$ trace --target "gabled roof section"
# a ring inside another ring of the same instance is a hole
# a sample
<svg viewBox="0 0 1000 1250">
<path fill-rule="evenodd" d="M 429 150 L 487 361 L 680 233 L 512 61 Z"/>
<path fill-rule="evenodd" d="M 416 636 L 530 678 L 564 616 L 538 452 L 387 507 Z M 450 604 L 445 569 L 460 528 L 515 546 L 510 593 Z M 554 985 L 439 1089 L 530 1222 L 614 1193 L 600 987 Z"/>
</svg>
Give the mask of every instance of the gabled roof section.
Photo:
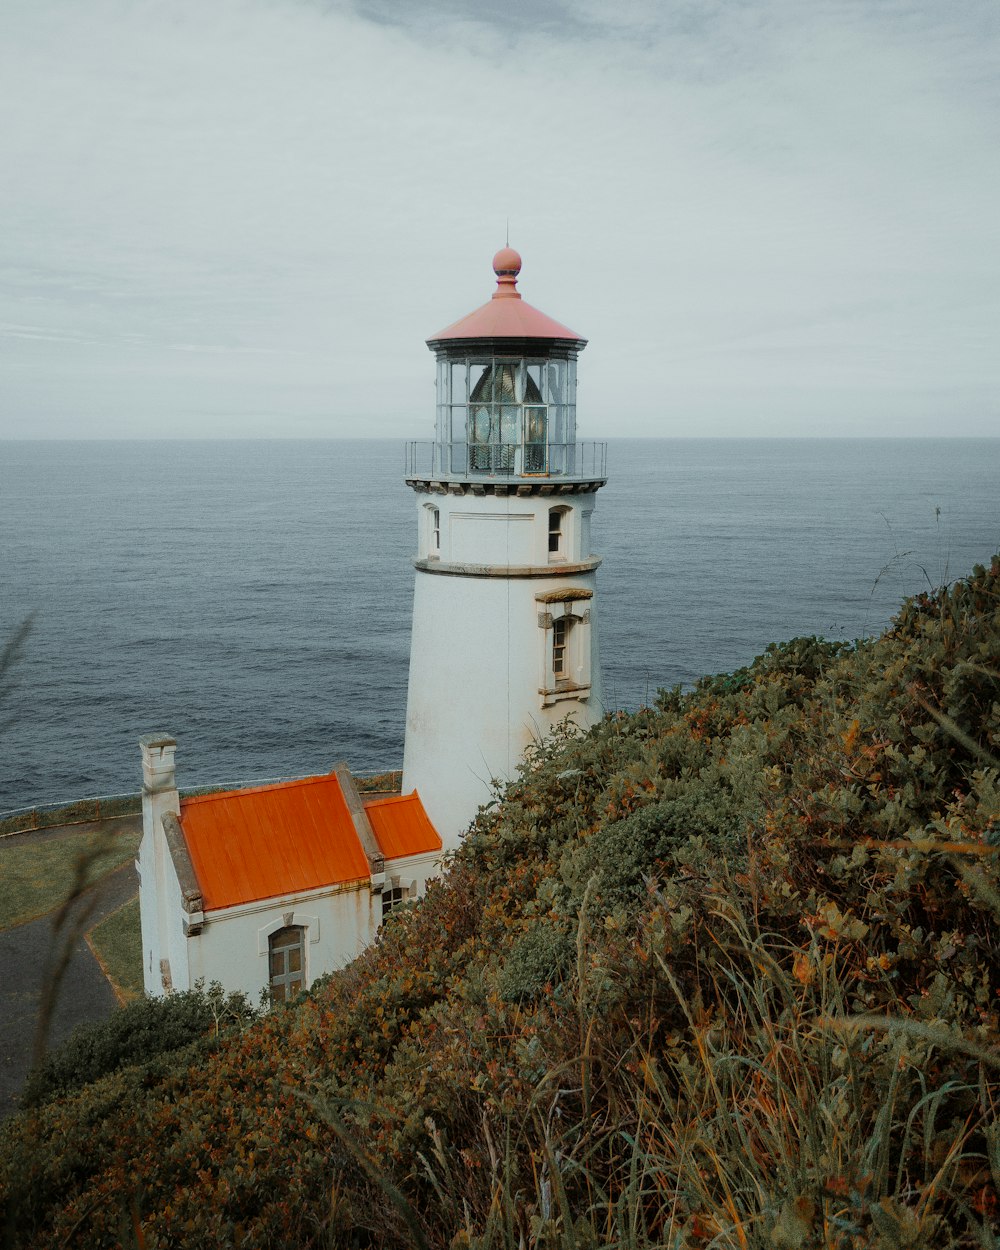
<svg viewBox="0 0 1000 1250">
<path fill-rule="evenodd" d="M 362 799 L 367 816 L 386 860 L 395 859 L 422 853 L 439 852 L 442 848 L 442 841 L 429 819 L 417 792 L 408 795 L 368 798 Z"/>
<path fill-rule="evenodd" d="M 181 826 L 207 911 L 273 897 L 370 879 L 370 863 L 362 846 L 340 783 L 334 773 L 275 785 L 189 798 L 181 801 Z"/>
<path fill-rule="evenodd" d="M 430 347 L 458 340 L 481 339 L 539 339 L 574 344 L 582 348 L 586 342 L 581 336 L 524 301 L 516 288 L 517 278 L 521 268 L 521 256 L 513 249 L 505 247 L 494 256 L 493 265 L 498 280 L 497 289 L 489 302 L 431 337 L 427 342 Z"/>
</svg>

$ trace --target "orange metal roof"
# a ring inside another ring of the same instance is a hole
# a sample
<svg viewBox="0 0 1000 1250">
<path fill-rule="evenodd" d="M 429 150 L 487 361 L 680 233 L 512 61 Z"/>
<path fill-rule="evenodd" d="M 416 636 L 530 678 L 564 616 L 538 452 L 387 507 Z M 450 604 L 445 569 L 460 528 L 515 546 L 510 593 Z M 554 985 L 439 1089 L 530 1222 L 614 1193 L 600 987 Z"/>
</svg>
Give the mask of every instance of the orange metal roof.
<svg viewBox="0 0 1000 1250">
<path fill-rule="evenodd" d="M 442 850 L 442 841 L 429 819 L 417 792 L 413 790 L 412 794 L 362 800 L 375 836 L 386 860 L 417 854 Z"/>
<path fill-rule="evenodd" d="M 368 878 L 370 869 L 337 777 L 333 774 L 275 785 L 189 798 L 181 801 L 181 825 L 207 910 Z"/>
<path fill-rule="evenodd" d="M 566 340 L 584 345 L 586 341 L 580 335 L 550 318 L 524 301 L 516 288 L 517 277 L 521 267 L 521 258 L 513 249 L 506 247 L 495 255 L 493 265 L 497 278 L 497 289 L 489 302 L 427 340 L 430 346 L 442 341 L 484 338 L 532 338 Z"/>
</svg>

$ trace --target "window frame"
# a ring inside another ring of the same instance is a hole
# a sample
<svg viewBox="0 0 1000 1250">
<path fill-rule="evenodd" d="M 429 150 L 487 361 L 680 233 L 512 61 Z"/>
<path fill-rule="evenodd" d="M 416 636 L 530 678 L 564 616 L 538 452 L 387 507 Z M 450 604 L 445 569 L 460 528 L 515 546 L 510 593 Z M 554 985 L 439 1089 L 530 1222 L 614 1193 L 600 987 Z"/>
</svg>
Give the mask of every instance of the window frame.
<svg viewBox="0 0 1000 1250">
<path fill-rule="evenodd" d="M 414 898 L 417 892 L 416 880 L 406 880 L 397 875 L 387 876 L 381 892 L 381 916 L 379 927 L 383 924 L 392 911 Z"/>
<path fill-rule="evenodd" d="M 547 558 L 549 563 L 562 563 L 567 562 L 570 532 L 570 522 L 572 515 L 572 509 L 565 505 L 549 507 L 547 517 Z M 553 548 L 553 538 L 557 540 Z"/>
<path fill-rule="evenodd" d="M 567 672 L 574 623 L 576 618 L 570 615 L 553 618 L 552 633 L 552 646 L 551 663 L 554 682 L 557 689 L 561 686 L 565 687 L 568 681 Z"/>
<path fill-rule="evenodd" d="M 543 593 L 536 596 L 539 609 L 538 620 L 541 645 L 539 694 L 542 709 L 564 699 L 585 701 L 589 698 L 593 682 L 592 665 L 591 601 L 593 590 L 572 588 L 565 591 Z"/>
<path fill-rule="evenodd" d="M 307 943 L 305 925 L 293 924 L 283 925 L 268 935 L 268 991 L 271 1003 L 289 1003 L 307 987 L 306 962 Z M 298 953 L 298 968 L 289 968 L 289 955 L 292 951 Z M 276 973 L 274 969 L 275 955 L 281 956 L 282 970 Z M 295 941 L 282 942 L 283 937 L 295 934 Z M 276 992 L 279 987 L 281 991 L 280 998 Z"/>
</svg>

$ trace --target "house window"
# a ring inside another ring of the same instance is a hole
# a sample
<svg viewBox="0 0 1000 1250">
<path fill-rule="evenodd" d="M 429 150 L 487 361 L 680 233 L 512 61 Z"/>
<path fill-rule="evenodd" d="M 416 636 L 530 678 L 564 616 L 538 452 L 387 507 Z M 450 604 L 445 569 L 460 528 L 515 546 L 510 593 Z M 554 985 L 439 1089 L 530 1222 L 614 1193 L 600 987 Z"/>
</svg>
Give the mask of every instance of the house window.
<svg viewBox="0 0 1000 1250">
<path fill-rule="evenodd" d="M 407 899 L 408 895 L 408 889 L 400 885 L 397 880 L 383 888 L 382 895 L 382 916 L 383 922 L 391 911 Z"/>
<path fill-rule="evenodd" d="M 300 926 L 288 926 L 278 930 L 269 936 L 269 988 L 272 1002 L 281 1003 L 291 1001 L 304 987 L 304 928 Z"/>
</svg>

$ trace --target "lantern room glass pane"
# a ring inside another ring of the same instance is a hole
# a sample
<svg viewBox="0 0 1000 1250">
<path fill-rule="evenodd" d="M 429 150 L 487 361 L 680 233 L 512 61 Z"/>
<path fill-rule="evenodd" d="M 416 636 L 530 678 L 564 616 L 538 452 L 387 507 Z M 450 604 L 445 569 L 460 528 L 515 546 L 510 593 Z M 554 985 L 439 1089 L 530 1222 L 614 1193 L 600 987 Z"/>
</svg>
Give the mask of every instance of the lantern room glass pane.
<svg viewBox="0 0 1000 1250">
<path fill-rule="evenodd" d="M 549 404 L 563 404 L 567 402 L 567 361 L 557 360 L 547 362 L 545 371 L 546 375 L 546 397 Z"/>
<path fill-rule="evenodd" d="M 548 411 L 549 439 L 553 444 L 563 445 L 568 441 L 566 424 L 566 407 L 561 406 L 551 406 Z"/>
<path fill-rule="evenodd" d="M 465 405 L 453 405 L 450 411 L 450 427 L 446 427 L 445 434 L 447 442 L 464 442 L 466 438 L 468 411 Z"/>
<path fill-rule="evenodd" d="M 523 360 L 492 361 L 475 367 L 474 372 L 481 370 L 472 389 L 469 408 L 469 467 L 477 471 L 510 473 L 514 471 L 517 451 L 522 441 L 522 417 L 525 404 L 540 404 L 541 397 L 536 382 L 529 374 Z"/>
<path fill-rule="evenodd" d="M 467 378 L 468 368 L 466 362 L 454 363 L 450 364 L 451 384 L 449 398 L 451 403 L 465 403 L 468 397 L 467 384 Z"/>
<path fill-rule="evenodd" d="M 547 409 L 541 405 L 524 406 L 524 446 L 523 473 L 528 474 L 540 474 L 547 472 Z"/>
</svg>

